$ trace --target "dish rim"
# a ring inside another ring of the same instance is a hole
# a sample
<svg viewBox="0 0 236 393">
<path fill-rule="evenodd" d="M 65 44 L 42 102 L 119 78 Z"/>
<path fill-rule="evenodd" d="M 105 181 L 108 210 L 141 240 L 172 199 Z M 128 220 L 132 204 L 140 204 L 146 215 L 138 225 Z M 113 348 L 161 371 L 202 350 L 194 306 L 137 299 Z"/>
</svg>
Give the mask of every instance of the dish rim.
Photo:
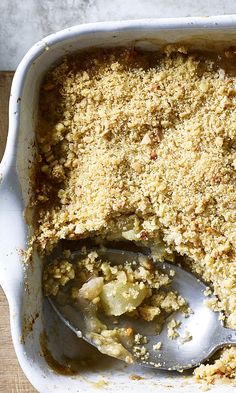
<svg viewBox="0 0 236 393">
<path fill-rule="evenodd" d="M 10 96 L 9 107 L 9 122 L 7 142 L 5 150 L 0 166 L 0 196 L 1 194 L 2 184 L 10 178 L 12 169 L 15 165 L 17 146 L 17 137 L 20 124 L 21 104 L 21 98 L 27 73 L 34 62 L 44 51 L 54 47 L 58 43 L 84 35 L 109 32 L 144 30 L 154 30 L 158 31 L 162 30 L 191 29 L 211 29 L 215 30 L 224 28 L 229 29 L 236 29 L 236 15 L 219 15 L 221 16 L 199 17 L 167 18 L 159 19 L 143 19 L 119 21 L 99 22 L 77 25 L 70 27 L 47 36 L 32 46 L 23 58 L 18 66 L 13 79 Z M 37 376 L 33 376 L 28 368 L 23 346 L 19 343 L 19 335 L 21 331 L 21 316 L 19 311 L 17 316 L 11 311 L 19 305 L 19 299 L 16 297 L 20 295 L 23 299 L 22 287 L 15 288 L 7 285 L 7 276 L 3 279 L 0 274 L 0 283 L 8 299 L 10 311 L 11 333 L 18 360 L 25 374 L 29 380 L 36 388 L 40 386 Z M 0 251 L 0 255 L 4 257 L 4 251 Z"/>
</svg>

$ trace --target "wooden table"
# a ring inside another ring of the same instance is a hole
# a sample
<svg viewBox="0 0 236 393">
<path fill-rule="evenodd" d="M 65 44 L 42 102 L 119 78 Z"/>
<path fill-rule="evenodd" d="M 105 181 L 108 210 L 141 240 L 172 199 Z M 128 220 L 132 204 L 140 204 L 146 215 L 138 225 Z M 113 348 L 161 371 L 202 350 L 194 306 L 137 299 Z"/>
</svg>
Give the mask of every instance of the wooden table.
<svg viewBox="0 0 236 393">
<path fill-rule="evenodd" d="M 0 393 L 35 393 L 36 391 L 28 381 L 24 375 L 20 367 L 16 357 L 11 338 L 9 322 L 9 313 L 7 300 L 1 288 L 0 289 Z M 1 160 L 5 146 L 8 126 L 8 106 L 10 87 L 13 74 L 12 72 L 0 72 L 0 160 Z"/>
</svg>

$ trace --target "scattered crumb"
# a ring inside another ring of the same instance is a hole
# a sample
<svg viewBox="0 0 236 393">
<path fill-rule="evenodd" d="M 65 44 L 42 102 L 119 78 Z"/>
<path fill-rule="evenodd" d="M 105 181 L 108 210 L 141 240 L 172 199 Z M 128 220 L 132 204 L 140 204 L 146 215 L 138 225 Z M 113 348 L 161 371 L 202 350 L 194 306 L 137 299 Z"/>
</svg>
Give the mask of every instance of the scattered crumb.
<svg viewBox="0 0 236 393">
<path fill-rule="evenodd" d="M 205 291 L 204 290 L 204 294 L 206 297 L 212 295 L 212 291 L 211 288 L 207 287 Z"/>
<path fill-rule="evenodd" d="M 172 319 L 167 325 L 167 334 L 168 338 L 172 339 L 170 340 L 176 339 L 179 335 L 178 331 L 176 330 L 180 327 L 181 323 L 181 322 L 174 319 Z"/>
<path fill-rule="evenodd" d="M 135 358 L 139 360 L 147 361 L 148 360 L 150 355 L 146 347 L 144 346 L 134 346 L 133 349 L 133 353 Z"/>
<path fill-rule="evenodd" d="M 185 330 L 183 336 L 180 337 L 180 342 L 183 344 L 192 340 L 193 337 L 192 336 L 188 330 Z"/>
<path fill-rule="evenodd" d="M 141 333 L 136 333 L 138 334 L 135 334 L 134 339 L 134 343 L 139 345 L 144 344 L 146 344 L 148 342 L 147 337 L 140 334 Z"/>
<path fill-rule="evenodd" d="M 153 345 L 153 350 L 156 351 L 160 350 L 162 347 L 162 342 L 159 342 Z"/>
</svg>

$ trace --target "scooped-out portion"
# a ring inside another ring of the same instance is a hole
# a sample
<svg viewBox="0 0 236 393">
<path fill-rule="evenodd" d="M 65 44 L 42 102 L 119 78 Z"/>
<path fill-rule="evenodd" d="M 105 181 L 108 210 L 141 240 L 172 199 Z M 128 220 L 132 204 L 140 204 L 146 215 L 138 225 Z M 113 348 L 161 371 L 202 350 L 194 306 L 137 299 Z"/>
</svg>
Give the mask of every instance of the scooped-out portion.
<svg viewBox="0 0 236 393">
<path fill-rule="evenodd" d="M 216 299 L 212 306 L 219 310 L 226 326 L 236 329 L 236 233 L 235 229 L 236 187 L 236 82 L 235 65 L 236 53 L 232 48 L 216 53 L 193 51 L 181 45 L 170 45 L 156 52 L 146 52 L 132 48 L 96 49 L 65 57 L 47 73 L 41 87 L 39 103 L 39 119 L 36 131 L 38 152 L 35 158 L 32 182 L 32 196 L 30 205 L 34 213 L 34 245 L 41 255 L 49 255 L 62 239 L 74 241 L 93 238 L 100 243 L 125 239 L 152 248 L 152 253 L 158 261 L 166 259 L 176 263 L 176 254 L 183 257 L 185 266 L 209 284 Z M 160 308 L 160 315 L 154 315 L 157 319 L 162 315 L 161 298 L 154 305 L 149 294 L 150 288 L 140 282 L 130 282 L 126 271 L 122 270 L 108 280 L 95 260 L 93 267 L 94 281 L 83 281 L 78 291 L 84 294 L 86 300 L 107 314 L 114 312 L 119 316 L 123 311 L 136 314 L 141 318 L 150 318 Z M 196 370 L 196 377 L 211 382 L 219 378 L 235 378 L 236 368 L 236 348 L 223 350 L 221 357 L 212 364 L 202 366 Z M 52 287 L 55 292 L 60 284 L 53 277 L 51 287 L 45 277 L 44 285 L 46 293 Z M 69 265 L 65 268 L 68 275 L 65 281 L 73 281 L 74 268 Z M 45 274 L 50 275 L 49 270 L 62 269 L 58 260 L 53 266 L 46 267 Z M 92 299 L 86 298 L 90 292 L 91 284 L 99 293 Z M 171 302 L 175 305 L 177 296 L 173 295 Z M 113 306 L 114 298 L 121 300 Z M 128 294 L 124 301 L 122 292 Z"/>
<path fill-rule="evenodd" d="M 115 265 L 103 258 L 95 251 L 87 251 L 84 246 L 76 259 L 72 259 L 70 250 L 65 250 L 63 257 L 54 260 L 45 266 L 43 277 L 43 286 L 45 295 L 55 297 L 56 302 L 62 306 L 75 305 L 85 318 L 85 337 L 97 345 L 101 352 L 131 363 L 136 359 L 148 361 L 149 354 L 145 346 L 148 342 L 148 338 L 133 328 L 132 324 L 129 325 L 129 320 L 136 319 L 141 319 L 148 322 L 155 321 L 155 330 L 157 337 L 160 332 L 165 319 L 174 312 L 180 310 L 186 317 L 190 311 L 184 298 L 171 288 L 171 282 L 175 271 L 165 272 L 157 270 L 151 258 L 140 254 L 139 260 Z M 103 315 L 107 317 L 116 317 L 111 320 L 112 329 L 107 328 L 106 322 L 100 320 L 99 315 Z M 120 315 L 128 317 L 124 327 L 118 327 Z M 177 336 L 173 328 L 168 334 L 169 338 L 174 340 Z"/>
</svg>

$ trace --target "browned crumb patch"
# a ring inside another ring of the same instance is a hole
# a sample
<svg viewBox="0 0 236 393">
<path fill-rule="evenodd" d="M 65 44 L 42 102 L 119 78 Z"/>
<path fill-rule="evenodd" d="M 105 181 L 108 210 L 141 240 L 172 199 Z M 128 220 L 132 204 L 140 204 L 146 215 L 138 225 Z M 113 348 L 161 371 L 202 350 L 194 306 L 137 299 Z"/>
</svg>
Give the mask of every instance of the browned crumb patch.
<svg viewBox="0 0 236 393">
<path fill-rule="evenodd" d="M 42 332 L 40 336 L 40 342 L 42 354 L 45 359 L 47 363 L 51 368 L 52 369 L 59 374 L 63 375 L 67 375 L 71 376 L 72 375 L 76 375 L 77 372 L 76 372 L 72 369 L 70 365 L 66 365 L 62 364 L 55 359 L 51 353 L 48 347 L 48 343 L 47 336 L 45 332 Z"/>
<path fill-rule="evenodd" d="M 130 379 L 133 380 L 144 380 L 144 378 L 138 375 L 134 374 L 130 376 Z"/>
<path fill-rule="evenodd" d="M 23 326 L 22 330 L 23 332 L 21 338 L 21 342 L 24 343 L 27 337 L 33 330 L 34 325 L 39 316 L 39 314 L 38 312 L 34 314 L 36 315 L 26 315 L 26 313 L 23 317 Z"/>
</svg>

